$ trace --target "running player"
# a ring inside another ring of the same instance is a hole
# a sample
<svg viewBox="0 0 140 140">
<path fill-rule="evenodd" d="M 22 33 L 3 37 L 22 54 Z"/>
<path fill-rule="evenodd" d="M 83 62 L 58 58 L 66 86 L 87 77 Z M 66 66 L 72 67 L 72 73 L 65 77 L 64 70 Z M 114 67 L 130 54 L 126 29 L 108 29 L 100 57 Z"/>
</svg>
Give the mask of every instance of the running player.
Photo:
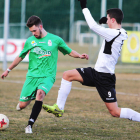
<svg viewBox="0 0 140 140">
<path fill-rule="evenodd" d="M 28 20 L 26 25 L 32 33 L 34 35 L 27 39 L 23 49 L 21 52 L 15 59 L 9 67 L 1 76 L 2 79 L 7 76 L 10 71 L 14 68 L 24 59 L 28 52 L 30 52 L 29 55 L 29 64 L 28 71 L 26 76 L 26 80 L 23 86 L 20 97 L 20 100 L 16 108 L 18 110 L 24 109 L 31 101 L 31 100 L 35 99 L 35 101 L 28 123 L 27 127 L 25 129 L 25 133 L 32 133 L 32 127 L 38 116 L 42 108 L 43 98 L 44 100 L 45 95 L 49 92 L 53 85 L 55 81 L 56 74 L 57 68 L 58 50 L 62 52 L 64 55 L 69 54 L 69 56 L 76 58 L 87 59 L 88 59 L 88 55 L 87 54 L 83 54 L 81 55 L 67 46 L 63 39 L 46 31 L 43 27 L 43 26 L 42 22 L 40 18 L 36 16 L 31 16 Z"/>
<path fill-rule="evenodd" d="M 107 18 L 102 18 L 99 23 L 107 23 L 109 28 L 106 28 L 101 26 L 96 23 L 92 16 L 90 12 L 86 6 L 86 0 L 79 0 L 81 5 L 82 11 L 85 17 L 87 23 L 90 29 L 94 31 L 96 33 L 104 38 L 98 57 L 96 64 L 95 63 L 95 68 L 87 67 L 89 68 L 79 68 L 72 70 L 67 71 L 63 73 L 63 77 L 62 79 L 60 88 L 58 92 L 58 96 L 56 104 L 52 106 L 46 105 L 44 103 L 43 107 L 47 112 L 52 113 L 56 116 L 58 117 L 62 117 L 66 100 L 70 92 L 72 84 L 72 81 L 77 81 L 81 83 L 83 85 L 89 86 L 96 87 L 99 94 L 108 109 L 108 110 L 113 117 L 118 117 L 140 122 L 140 113 L 128 108 L 119 108 L 117 103 L 115 87 L 116 81 L 115 72 L 114 74 L 116 64 L 120 55 L 121 49 L 122 49 L 123 41 L 127 39 L 128 37 L 126 31 L 121 27 L 121 23 L 123 19 L 123 12 L 119 9 L 115 8 L 107 10 Z"/>
</svg>

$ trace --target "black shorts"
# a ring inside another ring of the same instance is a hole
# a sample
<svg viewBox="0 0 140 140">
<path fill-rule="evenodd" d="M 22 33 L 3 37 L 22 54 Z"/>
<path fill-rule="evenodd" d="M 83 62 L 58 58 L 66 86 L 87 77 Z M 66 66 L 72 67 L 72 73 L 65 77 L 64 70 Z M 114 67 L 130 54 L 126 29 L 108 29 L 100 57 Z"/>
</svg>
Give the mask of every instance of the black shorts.
<svg viewBox="0 0 140 140">
<path fill-rule="evenodd" d="M 87 68 L 77 68 L 76 70 L 79 72 L 83 79 L 83 81 L 82 85 L 90 86 L 95 87 L 96 87 L 97 91 L 98 91 L 100 96 L 104 102 L 109 102 L 107 103 L 115 102 L 117 101 L 116 96 L 115 86 L 116 80 L 115 74 L 106 73 L 98 72 L 93 68 L 89 67 Z"/>
</svg>

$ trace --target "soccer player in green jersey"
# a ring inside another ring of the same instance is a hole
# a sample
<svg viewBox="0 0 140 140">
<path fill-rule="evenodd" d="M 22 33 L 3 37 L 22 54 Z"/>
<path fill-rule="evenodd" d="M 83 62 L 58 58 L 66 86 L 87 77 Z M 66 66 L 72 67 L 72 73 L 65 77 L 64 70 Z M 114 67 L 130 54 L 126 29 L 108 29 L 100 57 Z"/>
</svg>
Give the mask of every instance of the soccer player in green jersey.
<svg viewBox="0 0 140 140">
<path fill-rule="evenodd" d="M 57 68 L 58 50 L 62 52 L 65 56 L 67 54 L 70 56 L 75 58 L 88 59 L 88 55 L 87 54 L 83 54 L 81 55 L 67 46 L 63 39 L 46 31 L 43 27 L 43 26 L 42 22 L 40 18 L 36 16 L 31 16 L 28 20 L 26 25 L 32 33 L 33 35 L 26 40 L 23 50 L 21 52 L 15 59 L 9 67 L 1 76 L 2 79 L 7 76 L 10 71 L 14 68 L 24 59 L 28 52 L 29 52 L 29 64 L 28 71 L 26 76 L 26 80 L 23 86 L 21 93 L 19 102 L 16 108 L 17 110 L 21 110 L 25 108 L 26 106 L 30 104 L 31 100 L 35 99 L 35 101 L 28 123 L 27 127 L 25 129 L 25 133 L 32 133 L 32 127 L 38 116 L 42 108 L 43 98 L 44 100 L 45 95 L 49 92 L 53 85 L 55 81 L 56 74 Z"/>
</svg>

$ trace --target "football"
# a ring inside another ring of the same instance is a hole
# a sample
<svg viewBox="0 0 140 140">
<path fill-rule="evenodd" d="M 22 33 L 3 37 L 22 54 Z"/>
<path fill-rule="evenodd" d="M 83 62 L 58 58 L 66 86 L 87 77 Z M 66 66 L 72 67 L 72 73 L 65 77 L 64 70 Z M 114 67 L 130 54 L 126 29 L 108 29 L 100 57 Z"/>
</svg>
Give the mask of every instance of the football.
<svg viewBox="0 0 140 140">
<path fill-rule="evenodd" d="M 0 114 L 0 130 L 4 130 L 4 129 L 8 128 L 9 124 L 9 120 L 7 116 L 3 114 Z"/>
</svg>

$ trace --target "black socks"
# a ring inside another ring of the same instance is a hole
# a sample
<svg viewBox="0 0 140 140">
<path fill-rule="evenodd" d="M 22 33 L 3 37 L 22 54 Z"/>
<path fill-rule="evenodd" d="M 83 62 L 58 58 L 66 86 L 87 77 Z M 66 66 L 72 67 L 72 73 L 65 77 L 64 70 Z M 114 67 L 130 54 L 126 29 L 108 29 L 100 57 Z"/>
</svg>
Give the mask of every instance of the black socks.
<svg viewBox="0 0 140 140">
<path fill-rule="evenodd" d="M 36 100 L 34 105 L 32 109 L 32 110 L 28 123 L 28 125 L 31 125 L 32 128 L 32 126 L 36 120 L 42 108 L 43 101 L 42 103 L 42 101 L 38 101 Z"/>
</svg>

